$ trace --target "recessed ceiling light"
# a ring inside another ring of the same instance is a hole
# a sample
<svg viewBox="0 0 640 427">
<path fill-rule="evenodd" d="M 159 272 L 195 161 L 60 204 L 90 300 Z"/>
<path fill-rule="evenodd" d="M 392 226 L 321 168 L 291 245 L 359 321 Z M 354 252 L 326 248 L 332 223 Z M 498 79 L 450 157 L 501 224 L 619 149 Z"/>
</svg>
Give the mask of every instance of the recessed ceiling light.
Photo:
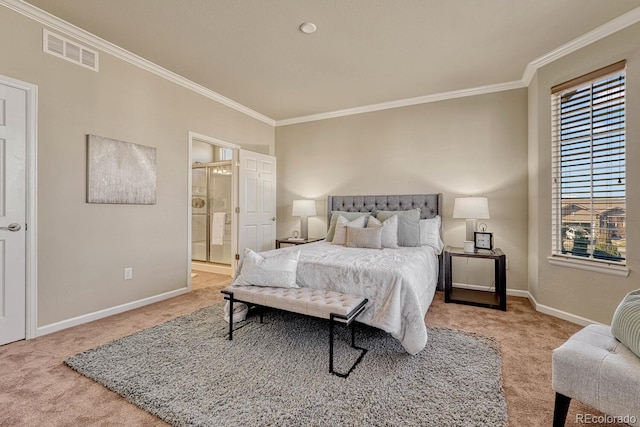
<svg viewBox="0 0 640 427">
<path fill-rule="evenodd" d="M 302 23 L 299 28 L 303 33 L 308 34 L 314 33 L 317 29 L 317 27 L 315 24 L 311 23 Z"/>
</svg>

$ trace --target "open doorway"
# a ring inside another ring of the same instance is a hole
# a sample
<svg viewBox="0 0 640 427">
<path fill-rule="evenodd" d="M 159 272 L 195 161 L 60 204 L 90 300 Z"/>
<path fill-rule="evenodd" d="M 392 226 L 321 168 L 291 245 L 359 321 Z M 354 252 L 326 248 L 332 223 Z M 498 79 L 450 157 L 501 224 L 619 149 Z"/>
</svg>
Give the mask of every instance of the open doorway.
<svg viewBox="0 0 640 427">
<path fill-rule="evenodd" d="M 189 215 L 191 228 L 190 253 L 192 289 L 203 287 L 210 281 L 220 281 L 221 275 L 229 277 L 233 274 L 233 254 L 235 254 L 236 218 L 234 212 L 236 187 L 235 182 L 236 167 L 234 162 L 237 146 L 217 139 L 190 133 L 190 156 Z"/>
</svg>

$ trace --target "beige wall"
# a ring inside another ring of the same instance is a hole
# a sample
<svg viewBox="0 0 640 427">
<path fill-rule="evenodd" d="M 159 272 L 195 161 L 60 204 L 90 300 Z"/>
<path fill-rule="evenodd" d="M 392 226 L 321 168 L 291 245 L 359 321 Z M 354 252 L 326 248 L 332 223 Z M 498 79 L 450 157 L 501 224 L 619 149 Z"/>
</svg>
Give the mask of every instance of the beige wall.
<svg viewBox="0 0 640 427">
<path fill-rule="evenodd" d="M 187 223 L 188 131 L 193 131 L 267 153 L 273 153 L 274 131 L 272 127 L 160 78 L 101 51 L 99 74 L 42 52 L 42 25 L 0 6 L 0 74 L 38 85 L 39 91 L 38 110 L 38 325 L 41 326 L 185 287 L 188 269 L 187 252 Z M 157 204 L 149 206 L 133 205 L 102 205 L 85 203 L 85 134 L 96 134 L 157 148 Z M 124 267 L 133 267 L 133 280 L 123 281 Z"/>
<path fill-rule="evenodd" d="M 326 235 L 326 196 L 330 194 L 372 194 L 444 192 L 444 243 L 458 246 L 464 238 L 464 221 L 451 218 L 454 197 L 479 194 L 489 197 L 492 218 L 486 222 L 495 234 L 495 245 L 503 248 L 509 258 L 508 287 L 530 291 L 541 305 L 607 323 L 623 294 L 638 287 L 635 271 L 640 263 L 638 219 L 640 215 L 638 189 L 628 186 L 627 240 L 629 279 L 549 265 L 546 259 L 550 252 L 550 86 L 625 58 L 628 62 L 628 165 L 639 165 L 640 150 L 635 143 L 640 132 L 636 119 L 640 110 L 640 61 L 638 55 L 640 23 L 540 69 L 527 90 L 522 89 L 276 128 L 246 116 L 101 52 L 99 74 L 42 52 L 42 25 L 0 6 L 0 74 L 35 84 L 39 86 L 38 161 L 38 326 L 42 326 L 184 287 L 187 279 L 187 193 L 188 159 L 187 134 L 190 130 L 240 145 L 244 148 L 278 157 L 278 236 L 289 235 L 299 224 L 291 215 L 291 201 L 298 198 L 316 198 L 319 215 L 309 220 L 311 236 Z M 92 133 L 158 148 L 158 190 L 156 206 L 85 204 L 85 135 Z M 123 281 L 123 267 L 134 267 L 134 280 Z M 628 168 L 627 183 L 638 182 L 638 169 Z M 482 272 L 473 265 L 468 272 L 464 266 L 463 281 Z"/>
<path fill-rule="evenodd" d="M 465 220 L 451 219 L 454 197 L 472 195 L 489 197 L 491 219 L 484 221 L 495 234 L 495 245 L 503 249 L 509 258 L 508 288 L 527 290 L 527 91 L 522 89 L 337 118 L 276 128 L 276 156 L 278 160 L 278 236 L 287 236 L 299 225 L 297 219 L 291 216 L 292 199 L 311 198 L 317 200 L 318 217 L 309 218 L 309 235 L 323 237 L 326 233 L 326 196 L 332 194 L 340 195 L 359 194 L 400 194 L 442 192 L 444 199 L 444 243 L 461 246 L 465 232 Z M 471 283 L 475 274 L 469 274 Z"/>
<path fill-rule="evenodd" d="M 528 196 L 529 200 L 528 207 L 528 290 L 533 296 L 537 295 L 538 285 L 538 270 L 539 262 L 537 249 L 539 245 L 539 235 L 538 231 L 540 226 L 538 208 L 539 210 L 539 181 L 537 144 L 531 144 L 531 141 L 538 141 L 538 119 L 537 114 L 531 113 L 538 110 L 538 96 L 528 96 L 528 136 L 529 140 L 528 149 Z M 528 88 L 529 94 L 538 92 L 538 75 L 535 74 Z"/>
<path fill-rule="evenodd" d="M 530 291 L 539 303 L 549 307 L 608 324 L 618 303 L 627 291 L 639 288 L 637 270 L 640 266 L 640 188 L 637 184 L 640 178 L 640 145 L 640 123 L 637 119 L 640 115 L 640 23 L 580 50 L 540 69 L 537 78 L 529 88 L 529 155 L 530 255 L 538 264 L 530 263 Z M 550 88 L 555 85 L 621 60 L 627 59 L 627 264 L 631 272 L 627 278 L 550 265 L 547 259 L 551 249 L 551 166 Z"/>
</svg>

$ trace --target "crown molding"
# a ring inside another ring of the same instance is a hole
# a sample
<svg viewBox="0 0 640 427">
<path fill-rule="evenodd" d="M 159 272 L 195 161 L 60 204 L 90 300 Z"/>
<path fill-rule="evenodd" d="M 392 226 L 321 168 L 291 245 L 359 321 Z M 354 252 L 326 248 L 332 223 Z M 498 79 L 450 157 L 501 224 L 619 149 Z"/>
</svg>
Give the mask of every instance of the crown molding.
<svg viewBox="0 0 640 427">
<path fill-rule="evenodd" d="M 279 120 L 275 120 L 164 68 L 88 32 L 21 0 L 0 0 L 0 4 L 21 14 L 88 45 L 132 64 L 192 91 L 267 124 L 276 127 L 384 110 L 434 102 L 470 96 L 474 96 L 528 87 L 537 70 L 544 66 L 640 21 L 640 6 L 616 18 L 532 61 L 526 66 L 521 80 L 405 99 L 322 113 L 308 115 Z"/>
<path fill-rule="evenodd" d="M 429 103 L 459 98 L 486 94 L 516 89 L 527 87 L 519 80 L 510 82 L 453 91 L 387 102 L 328 112 L 297 117 L 276 121 L 276 127 L 327 119 L 390 109 Z"/>
<path fill-rule="evenodd" d="M 275 120 L 268 117 L 218 93 L 202 86 L 186 78 L 168 70 L 118 46 L 69 23 L 51 14 L 21 0 L 0 0 L 0 4 L 29 18 L 48 26 L 57 31 L 73 38 L 89 46 L 93 47 L 176 84 L 228 107 L 271 126 L 275 126 Z"/>
<path fill-rule="evenodd" d="M 580 49 L 598 41 L 634 24 L 640 22 L 640 6 L 616 18 L 575 39 L 536 59 L 529 63 L 525 69 L 522 79 L 523 83 L 528 86 L 536 72 L 540 68 Z"/>
<path fill-rule="evenodd" d="M 388 109 L 446 100 L 451 99 L 485 94 L 527 87 L 538 69 L 548 64 L 630 26 L 640 22 L 640 6 L 557 48 L 550 52 L 528 63 L 525 69 L 521 80 L 475 88 L 461 90 L 406 99 L 340 110 L 285 119 L 276 121 L 276 127 L 327 119 Z"/>
</svg>

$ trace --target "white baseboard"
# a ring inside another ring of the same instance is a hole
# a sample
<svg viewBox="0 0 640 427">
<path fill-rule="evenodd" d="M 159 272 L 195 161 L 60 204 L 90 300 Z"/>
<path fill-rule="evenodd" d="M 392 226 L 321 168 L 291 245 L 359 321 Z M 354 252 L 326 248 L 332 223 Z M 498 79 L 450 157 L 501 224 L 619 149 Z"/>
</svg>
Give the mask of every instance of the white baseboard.
<svg viewBox="0 0 640 427">
<path fill-rule="evenodd" d="M 189 291 L 187 287 L 179 289 L 106 309 L 57 322 L 37 328 L 36 333 L 36 337 L 45 335 L 65 329 L 107 317 L 174 297 L 187 293 Z M 592 324 L 598 324 L 602 325 L 602 323 L 547 306 L 538 303 L 534 297 L 527 291 L 521 290 L 507 289 L 507 295 L 528 298 L 534 307 L 536 311 L 562 319 L 579 325 L 586 326 Z M 473 285 L 457 283 L 453 283 L 454 287 L 477 290 L 487 290 L 486 286 Z"/>
<path fill-rule="evenodd" d="M 586 326 L 592 324 L 598 324 L 602 325 L 602 323 L 576 315 L 538 303 L 535 298 L 531 295 L 529 291 L 523 290 L 507 289 L 507 295 L 528 298 L 531 303 L 538 312 L 562 319 L 582 326 Z M 452 285 L 458 288 L 487 291 L 488 290 L 487 286 L 483 286 L 458 283 L 453 283 Z"/>
<path fill-rule="evenodd" d="M 582 326 L 586 326 L 592 324 L 605 325 L 602 323 L 570 313 L 551 307 L 538 303 L 534 297 L 528 292 L 528 297 L 531 302 L 536 310 L 536 311 L 562 319 Z"/>
<path fill-rule="evenodd" d="M 54 323 L 37 328 L 36 333 L 36 337 L 41 336 L 86 323 L 97 320 L 117 314 L 171 298 L 187 293 L 189 291 L 187 287 L 154 296 L 127 303 L 106 309 L 101 310 Z"/>
</svg>

